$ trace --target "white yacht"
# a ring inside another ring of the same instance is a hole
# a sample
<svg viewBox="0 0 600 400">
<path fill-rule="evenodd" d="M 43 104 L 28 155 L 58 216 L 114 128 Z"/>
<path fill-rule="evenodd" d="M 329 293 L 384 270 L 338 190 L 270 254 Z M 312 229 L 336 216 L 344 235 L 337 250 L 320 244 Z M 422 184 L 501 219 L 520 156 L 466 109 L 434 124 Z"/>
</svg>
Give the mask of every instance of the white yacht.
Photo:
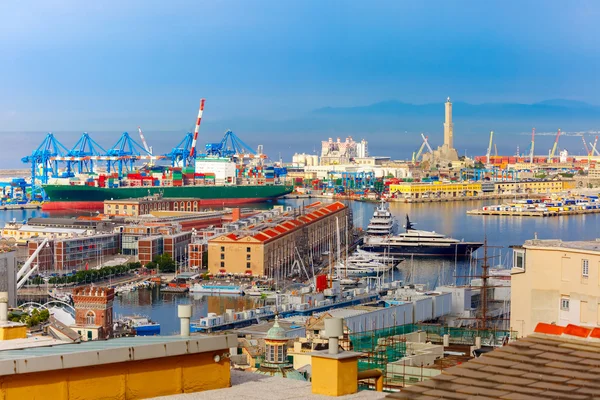
<svg viewBox="0 0 600 400">
<path fill-rule="evenodd" d="M 461 257 L 465 257 L 483 245 L 481 242 L 464 242 L 433 231 L 417 230 L 407 215 L 406 219 L 405 232 L 395 235 L 381 236 L 383 235 L 367 235 L 364 240 L 362 249 L 371 252 L 382 254 L 387 254 L 391 257 L 400 256 L 429 256 L 438 257 L 442 256 Z"/>
<path fill-rule="evenodd" d="M 392 215 L 386 202 L 382 199 L 380 204 L 375 210 L 373 216 L 370 220 L 369 224 L 366 231 L 367 235 L 372 236 L 388 236 L 393 234 L 395 221 Z"/>
<path fill-rule="evenodd" d="M 393 267 L 373 260 L 350 260 L 350 259 L 345 262 L 343 261 L 338 262 L 335 267 L 338 277 L 357 277 L 378 276 L 386 273 Z"/>
</svg>

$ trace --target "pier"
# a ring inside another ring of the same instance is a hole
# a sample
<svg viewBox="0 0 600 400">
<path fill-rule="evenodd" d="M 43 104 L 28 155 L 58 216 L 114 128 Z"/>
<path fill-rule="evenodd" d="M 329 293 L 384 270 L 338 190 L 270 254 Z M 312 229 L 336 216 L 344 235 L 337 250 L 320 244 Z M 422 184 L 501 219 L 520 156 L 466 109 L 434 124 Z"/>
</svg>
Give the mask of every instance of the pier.
<svg viewBox="0 0 600 400">
<path fill-rule="evenodd" d="M 466 211 L 468 215 L 500 216 L 523 217 L 552 217 L 574 215 L 595 214 L 600 213 L 600 209 L 565 210 L 557 211 L 538 211 L 534 210 L 520 211 L 513 210 L 509 211 L 497 210 L 487 210 L 478 209 Z"/>
</svg>

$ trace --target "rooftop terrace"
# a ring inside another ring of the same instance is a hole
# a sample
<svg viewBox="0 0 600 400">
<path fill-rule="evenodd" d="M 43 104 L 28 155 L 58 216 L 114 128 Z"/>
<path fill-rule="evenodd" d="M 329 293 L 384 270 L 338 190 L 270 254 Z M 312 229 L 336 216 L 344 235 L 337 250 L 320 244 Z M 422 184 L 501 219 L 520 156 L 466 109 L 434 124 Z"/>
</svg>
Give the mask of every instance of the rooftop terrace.
<svg viewBox="0 0 600 400">
<path fill-rule="evenodd" d="M 575 250 L 588 251 L 595 251 L 600 252 L 600 237 L 599 239 L 587 241 L 565 241 L 554 239 L 546 239 L 542 240 L 538 239 L 530 240 L 525 241 L 523 247 L 528 248 L 566 248 Z"/>
</svg>

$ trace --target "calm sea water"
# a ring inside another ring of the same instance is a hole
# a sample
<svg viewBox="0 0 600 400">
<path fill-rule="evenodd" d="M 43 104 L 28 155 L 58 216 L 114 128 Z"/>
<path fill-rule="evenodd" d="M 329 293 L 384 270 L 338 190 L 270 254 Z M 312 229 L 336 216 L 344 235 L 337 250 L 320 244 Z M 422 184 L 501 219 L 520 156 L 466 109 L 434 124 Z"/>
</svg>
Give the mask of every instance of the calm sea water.
<svg viewBox="0 0 600 400">
<path fill-rule="evenodd" d="M 406 213 L 419 229 L 431 230 L 467 241 L 482 241 L 486 236 L 489 246 L 488 255 L 493 257 L 489 264 L 509 267 L 511 262 L 509 246 L 522 244 L 525 240 L 533 238 L 536 233 L 539 239 L 592 240 L 600 236 L 600 214 L 548 218 L 518 217 L 468 216 L 465 211 L 498 202 L 491 201 L 459 202 L 415 204 L 394 203 L 390 204 L 390 209 L 402 227 Z M 228 308 L 239 310 L 254 307 L 257 300 L 247 297 L 183 295 L 163 294 L 156 289 L 133 292 L 120 297 L 115 301 L 115 314 L 120 315 L 142 314 L 148 316 L 161 323 L 161 330 L 163 334 L 178 332 L 177 304 L 193 304 L 193 318 L 197 319 L 204 316 L 209 312 L 223 313 Z M 479 272 L 468 259 L 455 264 L 453 260 L 409 260 L 402 263 L 400 271 L 393 277 L 409 283 L 425 283 L 431 288 L 441 284 L 467 282 L 466 276 L 475 274 Z M 356 226 L 366 227 L 377 203 L 350 202 Z M 21 221 L 34 216 L 49 216 L 37 210 L 1 211 L 0 218 L 4 221 L 16 220 Z M 313 202 L 314 200 L 281 200 L 277 203 L 295 207 Z M 273 204 L 267 203 L 258 206 L 262 208 L 269 208 Z M 483 257 L 483 251 L 479 250 L 474 257 Z"/>
</svg>

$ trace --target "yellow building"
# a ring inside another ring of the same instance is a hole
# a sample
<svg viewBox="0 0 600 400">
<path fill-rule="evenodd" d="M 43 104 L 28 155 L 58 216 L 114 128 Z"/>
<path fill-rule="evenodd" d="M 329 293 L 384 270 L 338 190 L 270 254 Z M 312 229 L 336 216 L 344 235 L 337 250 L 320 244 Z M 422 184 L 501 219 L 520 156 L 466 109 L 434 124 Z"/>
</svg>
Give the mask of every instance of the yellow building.
<svg viewBox="0 0 600 400">
<path fill-rule="evenodd" d="M 481 183 L 459 182 L 454 183 L 436 182 L 427 183 L 423 182 L 399 183 L 398 184 L 390 185 L 390 193 L 396 193 L 398 197 L 413 198 L 442 197 L 459 197 L 464 196 L 468 197 L 480 195 L 481 191 Z"/>
<path fill-rule="evenodd" d="M 208 267 L 211 274 L 243 274 L 273 278 L 283 278 L 292 274 L 292 268 L 300 253 L 304 257 L 311 255 L 316 260 L 325 251 L 330 250 L 330 244 L 336 242 L 336 229 L 339 229 L 342 246 L 346 243 L 346 233 L 351 232 L 351 228 L 345 225 L 352 222 L 347 218 L 348 209 L 341 201 L 330 204 L 315 203 L 293 211 L 289 211 L 279 216 L 256 225 L 251 225 L 242 230 L 215 237 L 208 241 Z"/>
<path fill-rule="evenodd" d="M 575 188 L 575 180 L 539 180 L 537 181 L 515 181 L 495 182 L 495 188 L 497 193 L 537 193 L 541 194 L 552 193 L 556 193 Z"/>
<path fill-rule="evenodd" d="M 517 331 L 519 336 L 526 336 L 533 332 L 538 322 L 553 323 L 564 326 L 570 324 L 594 327 L 600 326 L 600 241 L 577 241 L 565 242 L 558 240 L 536 240 L 527 240 L 524 245 L 513 249 L 513 258 L 511 298 L 511 329 Z"/>
</svg>

